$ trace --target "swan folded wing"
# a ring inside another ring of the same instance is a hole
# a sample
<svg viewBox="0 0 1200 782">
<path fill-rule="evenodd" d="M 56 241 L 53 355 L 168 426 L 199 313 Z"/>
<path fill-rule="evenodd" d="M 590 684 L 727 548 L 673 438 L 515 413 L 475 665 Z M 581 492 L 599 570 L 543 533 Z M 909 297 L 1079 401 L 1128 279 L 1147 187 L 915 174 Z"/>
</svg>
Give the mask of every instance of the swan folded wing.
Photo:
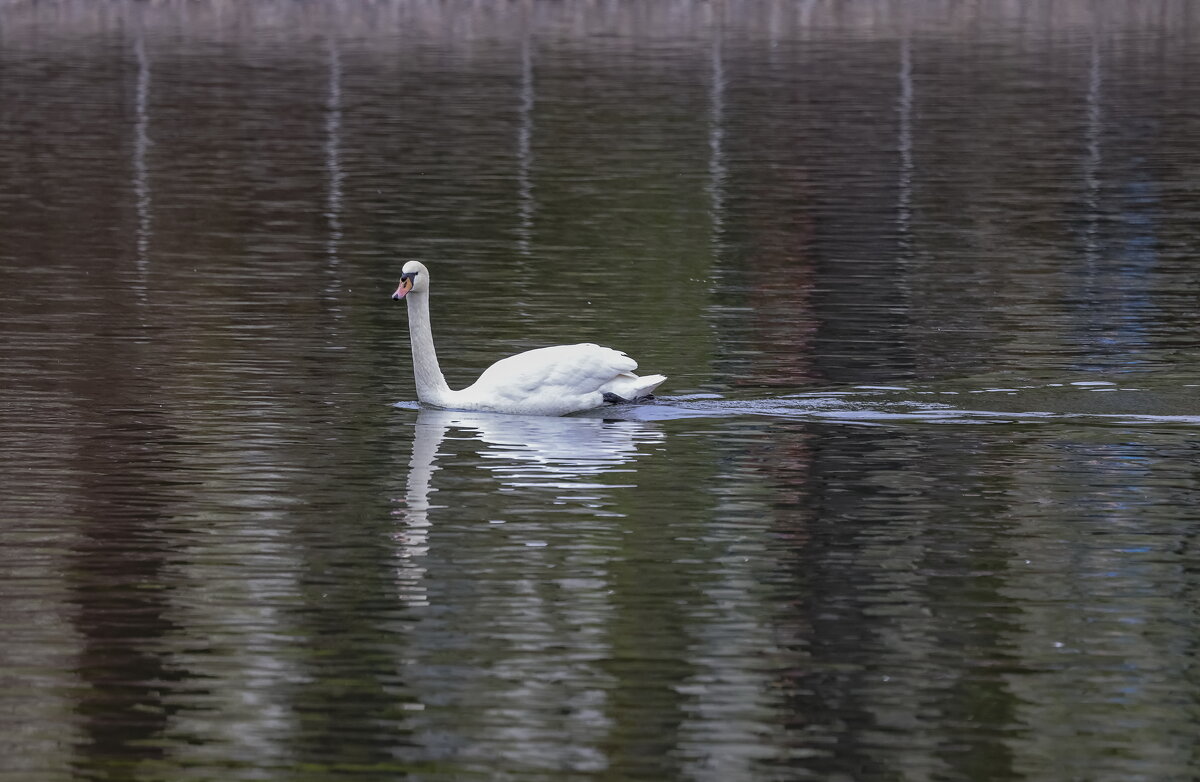
<svg viewBox="0 0 1200 782">
<path fill-rule="evenodd" d="M 588 343 L 543 348 L 527 351 L 498 361 L 482 373 L 475 385 L 480 390 L 487 389 L 492 393 L 499 393 L 516 398 L 550 392 L 566 394 L 592 393 L 618 375 L 630 372 L 637 367 L 637 363 L 622 352 Z"/>
<path fill-rule="evenodd" d="M 470 399 L 477 399 L 489 409 L 556 415 L 597 406 L 602 403 L 601 388 L 616 377 L 637 368 L 636 362 L 621 352 L 589 343 L 535 349 L 500 360 L 484 371 L 475 384 L 461 392 Z"/>
</svg>

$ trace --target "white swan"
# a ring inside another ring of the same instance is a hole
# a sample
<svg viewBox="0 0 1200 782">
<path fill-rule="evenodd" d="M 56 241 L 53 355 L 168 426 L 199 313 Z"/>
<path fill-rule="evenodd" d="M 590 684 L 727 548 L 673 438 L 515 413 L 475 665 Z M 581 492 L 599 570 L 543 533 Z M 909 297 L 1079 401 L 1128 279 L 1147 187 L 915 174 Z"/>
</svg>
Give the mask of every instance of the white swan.
<svg viewBox="0 0 1200 782">
<path fill-rule="evenodd" d="M 638 376 L 633 373 L 638 363 L 619 351 L 589 343 L 556 346 L 530 350 L 498 361 L 484 371 L 475 383 L 462 390 L 452 390 L 447 385 L 436 355 L 429 318 L 428 296 L 430 281 L 428 270 L 420 262 L 410 261 L 403 266 L 400 283 L 392 298 L 407 301 L 415 380 L 418 397 L 422 403 L 444 408 L 517 414 L 558 416 L 598 407 L 606 403 L 634 401 L 647 396 L 667 378 L 661 374 Z"/>
</svg>

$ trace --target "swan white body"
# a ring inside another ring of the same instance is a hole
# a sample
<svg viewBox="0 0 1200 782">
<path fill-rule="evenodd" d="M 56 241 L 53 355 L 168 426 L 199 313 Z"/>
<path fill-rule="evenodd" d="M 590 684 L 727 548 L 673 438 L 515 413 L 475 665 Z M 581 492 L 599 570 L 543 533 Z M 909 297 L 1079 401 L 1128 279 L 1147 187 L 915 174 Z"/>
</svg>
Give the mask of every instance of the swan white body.
<svg viewBox="0 0 1200 782">
<path fill-rule="evenodd" d="M 436 356 L 429 319 L 429 273 L 421 263 L 411 260 L 403 266 L 401 284 L 392 298 L 407 300 L 415 381 L 419 400 L 424 404 L 453 409 L 531 415 L 559 416 L 605 405 L 607 393 L 628 402 L 647 396 L 667 378 L 662 374 L 639 376 L 633 373 L 638 364 L 622 352 L 590 343 L 554 346 L 532 350 L 501 359 L 485 370 L 474 384 L 461 390 L 453 390 L 448 387 Z"/>
</svg>

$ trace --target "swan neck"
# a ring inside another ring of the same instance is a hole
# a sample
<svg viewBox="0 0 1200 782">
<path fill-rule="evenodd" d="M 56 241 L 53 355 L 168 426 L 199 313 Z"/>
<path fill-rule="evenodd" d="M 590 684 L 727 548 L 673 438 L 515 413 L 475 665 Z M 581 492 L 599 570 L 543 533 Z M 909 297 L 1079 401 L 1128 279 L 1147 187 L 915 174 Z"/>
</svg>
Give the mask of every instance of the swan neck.
<svg viewBox="0 0 1200 782">
<path fill-rule="evenodd" d="M 408 303 L 409 325 L 415 383 L 419 400 L 425 404 L 444 405 L 450 392 L 437 359 L 429 316 L 428 295 L 411 293 L 406 298 Z"/>
</svg>

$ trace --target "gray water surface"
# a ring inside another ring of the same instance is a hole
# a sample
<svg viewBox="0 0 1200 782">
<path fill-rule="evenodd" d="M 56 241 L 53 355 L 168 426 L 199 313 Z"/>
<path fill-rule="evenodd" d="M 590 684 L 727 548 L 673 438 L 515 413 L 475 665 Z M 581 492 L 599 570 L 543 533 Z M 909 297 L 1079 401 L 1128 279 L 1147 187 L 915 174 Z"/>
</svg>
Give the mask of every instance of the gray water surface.
<svg viewBox="0 0 1200 782">
<path fill-rule="evenodd" d="M 98 3 L 0 2 L 0 778 L 18 780 L 610 779 L 615 780 L 1165 780 L 1197 777 L 1198 449 L 1200 27 L 1187 2 L 660 2 Z M 388 299 L 407 258 L 430 265 L 435 336 L 451 386 L 464 386 L 496 358 L 549 343 L 611 344 L 669 378 L 656 401 L 554 420 L 423 409 L 415 402 L 404 308 Z"/>
</svg>

